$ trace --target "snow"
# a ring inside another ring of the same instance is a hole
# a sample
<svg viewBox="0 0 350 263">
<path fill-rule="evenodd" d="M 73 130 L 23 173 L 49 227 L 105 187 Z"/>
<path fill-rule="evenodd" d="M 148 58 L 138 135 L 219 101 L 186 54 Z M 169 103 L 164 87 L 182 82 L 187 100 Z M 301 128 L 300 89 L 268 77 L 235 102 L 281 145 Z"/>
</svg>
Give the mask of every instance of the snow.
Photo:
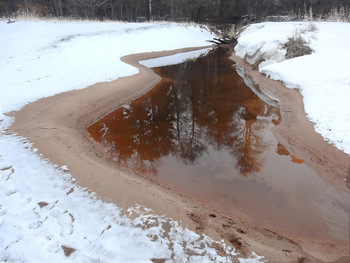
<svg viewBox="0 0 350 263">
<path fill-rule="evenodd" d="M 185 60 L 190 60 L 195 59 L 201 56 L 205 56 L 212 48 L 205 48 L 207 49 L 202 49 L 194 51 L 179 53 L 174 55 L 161 57 L 159 58 L 152 59 L 141 61 L 140 60 L 140 64 L 144 65 L 150 68 L 155 67 L 159 67 L 168 65 L 172 65 L 181 63 L 187 61 Z"/>
<path fill-rule="evenodd" d="M 252 64 L 261 58 L 265 60 L 259 67 L 260 71 L 272 79 L 283 81 L 288 88 L 297 88 L 303 97 L 304 106 L 308 119 L 314 123 L 315 130 L 319 133 L 329 142 L 333 144 L 339 149 L 350 155 L 350 110 L 348 106 L 350 99 L 350 78 L 349 69 L 350 53 L 348 49 L 350 45 L 350 23 L 312 22 L 284 22 L 282 23 L 262 23 L 249 26 L 240 37 L 235 50 L 237 55 Z M 291 59 L 285 59 L 286 51 L 282 48 L 288 39 L 300 35 L 313 50 L 313 54 Z"/>
<path fill-rule="evenodd" d="M 263 257 L 262 256 L 258 256 L 257 254 L 253 252 L 251 256 L 248 258 L 238 258 L 239 262 L 242 263 L 256 263 L 265 262 Z"/>
<path fill-rule="evenodd" d="M 247 259 L 243 259 L 234 249 L 225 245 L 223 241 L 215 241 L 204 235 L 200 235 L 180 226 L 178 222 L 164 216 L 156 215 L 149 209 L 140 206 L 130 207 L 127 211 L 123 211 L 113 204 L 100 201 L 94 193 L 78 185 L 69 173 L 69 166 L 58 167 L 42 157 L 31 143 L 24 138 L 7 133 L 7 129 L 13 120 L 6 114 L 12 111 L 21 109 L 24 105 L 43 97 L 50 96 L 69 90 L 80 89 L 97 82 L 112 80 L 137 73 L 136 69 L 121 62 L 120 58 L 125 55 L 142 52 L 167 50 L 193 46 L 207 46 L 207 40 L 213 37 L 207 29 L 194 25 L 182 25 L 171 23 L 141 23 L 62 22 L 44 21 L 18 21 L 12 24 L 0 23 L 0 66 L 1 70 L 0 89 L 0 262 L 151 262 L 151 259 L 165 259 L 169 262 L 231 262 L 233 258 L 239 257 L 240 262 L 262 262 L 263 258 L 253 254 Z M 224 247 L 226 257 L 220 256 L 213 248 L 218 244 Z M 165 231 L 170 225 L 170 232 Z"/>
<path fill-rule="evenodd" d="M 124 55 L 144 52 L 168 50 L 193 46 L 208 46 L 207 40 L 214 36 L 207 30 L 190 24 L 186 27 L 170 23 L 149 24 L 125 23 L 74 23 L 73 27 L 71 23 L 55 22 L 18 22 L 11 24 L 2 24 L 0 28 L 1 42 L 9 45 L 0 45 L 0 67 L 5 78 L 0 78 L 0 95 L 3 112 L 18 110 L 26 103 L 34 101 L 42 97 L 49 96 L 69 90 L 84 88 L 89 85 L 99 82 L 113 80 L 123 76 L 127 76 L 137 73 L 137 69 L 123 63 L 120 59 Z"/>
</svg>

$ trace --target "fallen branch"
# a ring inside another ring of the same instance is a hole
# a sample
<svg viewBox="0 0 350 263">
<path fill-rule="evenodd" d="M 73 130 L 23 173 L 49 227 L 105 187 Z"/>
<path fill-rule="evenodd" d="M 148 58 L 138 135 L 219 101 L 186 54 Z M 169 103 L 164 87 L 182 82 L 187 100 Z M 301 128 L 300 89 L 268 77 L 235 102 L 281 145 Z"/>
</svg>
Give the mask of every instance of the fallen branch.
<svg viewBox="0 0 350 263">
<path fill-rule="evenodd" d="M 213 38 L 213 40 L 209 40 L 207 41 L 213 43 L 217 45 L 224 44 L 232 44 L 233 42 L 234 41 L 228 38 Z"/>
</svg>

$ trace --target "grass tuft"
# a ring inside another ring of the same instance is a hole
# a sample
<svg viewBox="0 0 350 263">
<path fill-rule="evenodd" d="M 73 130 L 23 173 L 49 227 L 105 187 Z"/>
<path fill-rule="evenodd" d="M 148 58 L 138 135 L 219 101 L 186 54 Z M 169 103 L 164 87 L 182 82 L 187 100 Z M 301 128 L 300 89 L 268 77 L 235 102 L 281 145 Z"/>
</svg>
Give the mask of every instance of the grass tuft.
<svg viewBox="0 0 350 263">
<path fill-rule="evenodd" d="M 300 36 L 299 36 L 295 38 L 293 37 L 288 39 L 288 41 L 284 46 L 284 47 L 287 51 L 286 56 L 287 59 L 289 59 L 297 57 L 306 55 L 310 55 L 313 51 L 308 45 L 307 47 L 305 40 Z"/>
</svg>

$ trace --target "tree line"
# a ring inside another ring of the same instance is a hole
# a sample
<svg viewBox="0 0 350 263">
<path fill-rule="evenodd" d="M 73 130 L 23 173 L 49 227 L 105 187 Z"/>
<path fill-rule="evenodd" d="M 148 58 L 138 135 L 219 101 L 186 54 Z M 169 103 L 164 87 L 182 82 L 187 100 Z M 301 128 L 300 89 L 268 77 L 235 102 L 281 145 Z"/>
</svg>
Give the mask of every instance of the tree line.
<svg viewBox="0 0 350 263">
<path fill-rule="evenodd" d="M 38 16 L 48 16 L 78 18 L 84 18 L 104 20 L 106 19 L 128 21 L 162 20 L 173 21 L 185 21 L 220 24 L 235 23 L 245 18 L 254 21 L 260 21 L 269 16 L 279 15 L 280 16 L 293 14 L 302 19 L 311 9 L 314 15 L 321 16 L 328 13 L 335 8 L 346 7 L 350 7 L 350 0 L 240 0 L 0 0 L 0 15 L 5 16 L 10 16 L 17 13 L 28 14 Z"/>
</svg>

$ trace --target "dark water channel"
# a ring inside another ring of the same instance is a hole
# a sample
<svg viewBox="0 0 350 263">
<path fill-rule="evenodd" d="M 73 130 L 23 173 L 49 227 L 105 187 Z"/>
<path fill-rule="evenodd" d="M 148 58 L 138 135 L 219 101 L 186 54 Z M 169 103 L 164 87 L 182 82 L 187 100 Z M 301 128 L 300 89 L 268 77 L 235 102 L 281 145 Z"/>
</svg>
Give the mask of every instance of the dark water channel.
<svg viewBox="0 0 350 263">
<path fill-rule="evenodd" d="M 210 52 L 206 56 L 176 65 L 154 68 L 154 71 L 162 77 L 162 81 L 146 94 L 109 114 L 90 127 L 89 132 L 104 148 L 109 155 L 117 164 L 183 192 L 227 214 L 237 216 L 256 224 L 288 234 L 313 238 L 326 238 L 332 236 L 343 240 L 347 226 L 343 213 L 347 217 L 345 199 L 320 179 L 315 172 L 285 150 L 284 146 L 278 143 L 271 130 L 280 120 L 280 113 L 276 103 L 266 103 L 246 85 L 244 80 L 238 75 L 227 50 L 221 48 Z M 336 217 L 332 216 L 335 211 L 340 215 Z M 330 203 L 329 198 L 337 202 Z"/>
</svg>

